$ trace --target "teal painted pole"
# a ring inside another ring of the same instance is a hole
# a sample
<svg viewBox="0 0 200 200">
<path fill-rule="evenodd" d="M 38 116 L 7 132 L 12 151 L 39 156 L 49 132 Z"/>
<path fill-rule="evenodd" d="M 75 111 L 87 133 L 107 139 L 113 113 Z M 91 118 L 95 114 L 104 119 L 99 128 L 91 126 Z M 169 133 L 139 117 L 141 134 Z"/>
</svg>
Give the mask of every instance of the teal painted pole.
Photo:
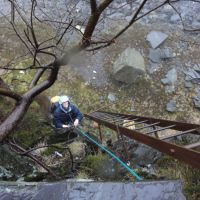
<svg viewBox="0 0 200 200">
<path fill-rule="evenodd" d="M 75 128 L 78 130 L 87 138 L 95 144 L 106 152 L 117 161 L 122 165 L 120 166 L 122 166 L 138 180 L 139 180 L 139 181 L 143 179 L 135 172 L 129 167 L 119 158 L 111 152 L 106 148 L 100 144 L 90 137 L 88 135 L 85 131 L 83 131 L 79 128 Z"/>
</svg>

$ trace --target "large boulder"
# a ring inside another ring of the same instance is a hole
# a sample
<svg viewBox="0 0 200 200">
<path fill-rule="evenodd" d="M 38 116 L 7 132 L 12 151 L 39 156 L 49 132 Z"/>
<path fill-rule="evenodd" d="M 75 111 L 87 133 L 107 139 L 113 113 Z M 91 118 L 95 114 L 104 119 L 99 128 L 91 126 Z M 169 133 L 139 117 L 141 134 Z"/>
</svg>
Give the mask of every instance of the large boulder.
<svg viewBox="0 0 200 200">
<path fill-rule="evenodd" d="M 147 166 L 150 164 L 152 164 L 162 156 L 162 154 L 158 151 L 146 145 L 130 139 L 126 137 L 126 141 L 128 141 L 126 144 L 126 148 L 128 151 L 129 152 L 128 155 L 131 162 L 135 167 L 140 166 Z M 125 160 L 125 157 L 126 153 L 122 144 L 120 143 L 122 142 L 118 142 L 114 143 L 112 148 L 116 155 L 117 155 L 123 160 Z"/>
<path fill-rule="evenodd" d="M 113 75 L 116 80 L 126 83 L 131 83 L 135 82 L 137 78 L 145 73 L 145 65 L 144 60 L 141 54 L 133 48 L 128 47 L 124 52 L 121 53 L 121 54 L 114 63 L 113 68 Z"/>
</svg>

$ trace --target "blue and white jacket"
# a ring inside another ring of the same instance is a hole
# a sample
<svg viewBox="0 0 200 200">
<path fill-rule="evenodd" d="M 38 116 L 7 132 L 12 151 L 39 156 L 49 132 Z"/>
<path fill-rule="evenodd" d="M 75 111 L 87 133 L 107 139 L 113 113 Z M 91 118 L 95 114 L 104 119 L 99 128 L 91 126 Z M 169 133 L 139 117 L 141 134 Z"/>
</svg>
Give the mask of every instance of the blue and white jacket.
<svg viewBox="0 0 200 200">
<path fill-rule="evenodd" d="M 74 122 L 76 118 L 77 120 L 78 118 L 79 122 L 81 121 L 83 117 L 81 113 L 77 107 L 73 104 L 70 103 L 67 109 L 65 109 L 62 105 L 58 104 L 57 108 L 54 110 L 53 115 L 53 124 L 54 124 L 56 128 L 62 128 L 62 125 L 74 124 L 72 123 Z"/>
</svg>

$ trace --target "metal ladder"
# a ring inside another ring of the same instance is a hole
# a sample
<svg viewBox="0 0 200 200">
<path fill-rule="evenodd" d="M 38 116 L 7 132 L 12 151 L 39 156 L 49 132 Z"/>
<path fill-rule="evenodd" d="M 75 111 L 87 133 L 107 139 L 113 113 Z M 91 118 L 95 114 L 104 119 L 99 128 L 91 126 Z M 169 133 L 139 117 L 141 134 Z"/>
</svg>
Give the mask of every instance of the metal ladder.
<svg viewBox="0 0 200 200">
<path fill-rule="evenodd" d="M 181 136 L 188 134 L 195 134 L 200 135 L 200 125 L 179 122 L 167 120 L 132 115 L 116 113 L 99 111 L 97 111 L 90 114 L 83 115 L 88 119 L 97 122 L 99 126 L 99 130 L 100 138 L 102 141 L 101 125 L 105 126 L 111 129 L 116 131 L 118 135 L 118 139 L 123 139 L 123 135 L 142 143 L 169 155 L 186 163 L 196 168 L 200 169 L 200 152 L 194 149 L 200 147 L 200 142 L 195 143 L 186 145 L 178 145 L 173 143 L 173 141 L 176 137 Z M 170 135 L 169 132 L 176 132 Z M 166 130 L 168 130 L 168 134 L 166 136 Z M 126 151 L 126 147 L 124 146 L 124 147 Z"/>
</svg>

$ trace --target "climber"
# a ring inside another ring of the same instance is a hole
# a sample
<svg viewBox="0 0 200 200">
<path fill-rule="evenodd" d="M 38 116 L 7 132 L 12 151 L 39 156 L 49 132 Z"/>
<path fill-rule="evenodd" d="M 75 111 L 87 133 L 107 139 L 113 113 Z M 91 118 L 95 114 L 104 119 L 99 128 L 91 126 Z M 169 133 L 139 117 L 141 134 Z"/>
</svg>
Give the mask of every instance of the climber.
<svg viewBox="0 0 200 200">
<path fill-rule="evenodd" d="M 77 107 L 73 104 L 70 101 L 69 97 L 67 96 L 60 96 L 59 99 L 59 101 L 55 103 L 54 104 L 52 108 L 53 119 L 53 123 L 56 128 L 67 128 L 73 125 L 75 126 L 75 127 L 79 125 L 83 117 L 81 113 Z"/>
</svg>

